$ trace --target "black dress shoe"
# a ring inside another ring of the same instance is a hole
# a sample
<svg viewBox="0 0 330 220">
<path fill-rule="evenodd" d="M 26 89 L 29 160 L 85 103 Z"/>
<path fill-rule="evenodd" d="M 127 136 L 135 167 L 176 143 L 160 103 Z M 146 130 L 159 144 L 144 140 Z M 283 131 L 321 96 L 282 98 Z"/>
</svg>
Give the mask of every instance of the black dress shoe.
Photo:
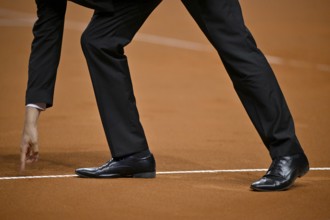
<svg viewBox="0 0 330 220">
<path fill-rule="evenodd" d="M 119 160 L 113 159 L 108 162 L 100 167 L 92 168 L 80 168 L 75 171 L 77 175 L 81 177 L 98 178 L 114 178 L 123 177 L 146 178 L 153 178 L 156 176 L 155 167 L 155 162 L 154 158 L 152 154 L 144 157 L 139 157 L 132 155 Z"/>
<path fill-rule="evenodd" d="M 251 189 L 258 191 L 279 191 L 289 189 L 294 183 L 297 177 L 301 177 L 306 174 L 309 170 L 309 164 L 307 158 L 304 154 L 295 154 L 297 155 L 280 157 L 274 159 L 269 169 L 266 174 L 259 180 L 251 184 Z"/>
</svg>

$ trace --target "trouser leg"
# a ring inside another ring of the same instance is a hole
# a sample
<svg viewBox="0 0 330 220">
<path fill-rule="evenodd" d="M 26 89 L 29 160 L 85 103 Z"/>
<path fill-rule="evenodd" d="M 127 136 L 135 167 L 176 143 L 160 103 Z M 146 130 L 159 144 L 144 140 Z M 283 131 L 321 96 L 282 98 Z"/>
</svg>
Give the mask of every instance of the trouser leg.
<svg viewBox="0 0 330 220">
<path fill-rule="evenodd" d="M 252 35 L 246 27 L 244 23 L 240 6 L 238 0 L 181 0 L 184 4 L 201 29 L 218 52 L 231 79 L 238 95 L 248 114 L 269 152 L 272 158 L 279 156 L 284 156 L 291 155 L 303 152 L 295 133 L 294 124 L 293 120 L 283 95 L 273 72 L 262 52 L 258 49 Z"/>
<path fill-rule="evenodd" d="M 124 47 L 129 44 L 135 34 L 153 10 L 160 2 L 160 0 L 151 0 L 145 1 L 137 0 L 133 1 L 129 0 L 114 0 L 114 13 L 95 12 L 89 25 L 82 36 L 82 46 L 88 65 L 96 98 L 97 103 L 103 126 L 110 149 L 113 157 L 120 157 L 149 149 L 147 142 L 142 126 L 140 122 L 133 91 L 127 59 L 124 53 Z"/>
<path fill-rule="evenodd" d="M 26 93 L 26 104 L 37 103 L 45 103 L 47 108 L 53 106 L 53 101 L 55 85 L 57 70 L 60 59 L 65 14 L 67 5 L 66 0 L 36 0 L 37 8 L 37 14 L 38 18 L 33 27 L 33 33 L 34 37 L 29 61 L 28 78 L 28 83 Z"/>
</svg>

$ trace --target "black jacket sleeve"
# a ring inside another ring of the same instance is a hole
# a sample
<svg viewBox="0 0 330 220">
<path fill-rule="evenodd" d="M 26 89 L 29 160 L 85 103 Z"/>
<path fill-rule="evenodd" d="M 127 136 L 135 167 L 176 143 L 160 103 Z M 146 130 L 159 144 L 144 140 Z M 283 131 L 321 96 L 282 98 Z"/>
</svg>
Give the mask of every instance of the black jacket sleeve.
<svg viewBox="0 0 330 220">
<path fill-rule="evenodd" d="M 34 25 L 33 30 L 34 39 L 33 39 L 29 63 L 28 76 L 28 82 L 26 94 L 26 104 L 31 103 L 46 103 L 46 107 L 51 107 L 53 103 L 54 88 L 55 84 L 57 70 L 60 58 L 61 49 L 65 15 L 67 0 L 36 0 L 37 8 L 37 14 L 38 18 Z"/>
<path fill-rule="evenodd" d="M 109 12 L 113 12 L 113 4 L 112 0 L 68 0 L 81 5 L 98 11 Z"/>
</svg>

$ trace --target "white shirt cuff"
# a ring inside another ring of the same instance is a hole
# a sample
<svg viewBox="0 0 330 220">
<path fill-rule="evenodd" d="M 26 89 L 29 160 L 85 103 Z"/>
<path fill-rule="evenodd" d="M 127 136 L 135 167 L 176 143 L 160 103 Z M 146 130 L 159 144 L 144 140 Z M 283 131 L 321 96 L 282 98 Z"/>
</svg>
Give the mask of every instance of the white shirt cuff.
<svg viewBox="0 0 330 220">
<path fill-rule="evenodd" d="M 34 104 L 31 103 L 29 104 L 27 104 L 26 107 L 29 107 L 36 108 L 42 111 L 46 110 L 46 103 L 32 103 Z"/>
</svg>

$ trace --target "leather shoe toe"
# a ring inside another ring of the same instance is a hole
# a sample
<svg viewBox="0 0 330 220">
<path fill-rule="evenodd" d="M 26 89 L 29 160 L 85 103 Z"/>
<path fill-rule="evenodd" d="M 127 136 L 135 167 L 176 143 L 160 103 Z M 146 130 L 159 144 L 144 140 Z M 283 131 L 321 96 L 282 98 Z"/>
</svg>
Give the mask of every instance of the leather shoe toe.
<svg viewBox="0 0 330 220">
<path fill-rule="evenodd" d="M 269 169 L 266 174 L 259 180 L 251 184 L 251 189 L 258 191 L 277 191 L 289 189 L 294 183 L 297 178 L 302 176 L 306 174 L 309 170 L 309 165 L 307 157 L 303 154 L 296 154 L 298 155 L 279 157 L 274 159 Z"/>
</svg>

